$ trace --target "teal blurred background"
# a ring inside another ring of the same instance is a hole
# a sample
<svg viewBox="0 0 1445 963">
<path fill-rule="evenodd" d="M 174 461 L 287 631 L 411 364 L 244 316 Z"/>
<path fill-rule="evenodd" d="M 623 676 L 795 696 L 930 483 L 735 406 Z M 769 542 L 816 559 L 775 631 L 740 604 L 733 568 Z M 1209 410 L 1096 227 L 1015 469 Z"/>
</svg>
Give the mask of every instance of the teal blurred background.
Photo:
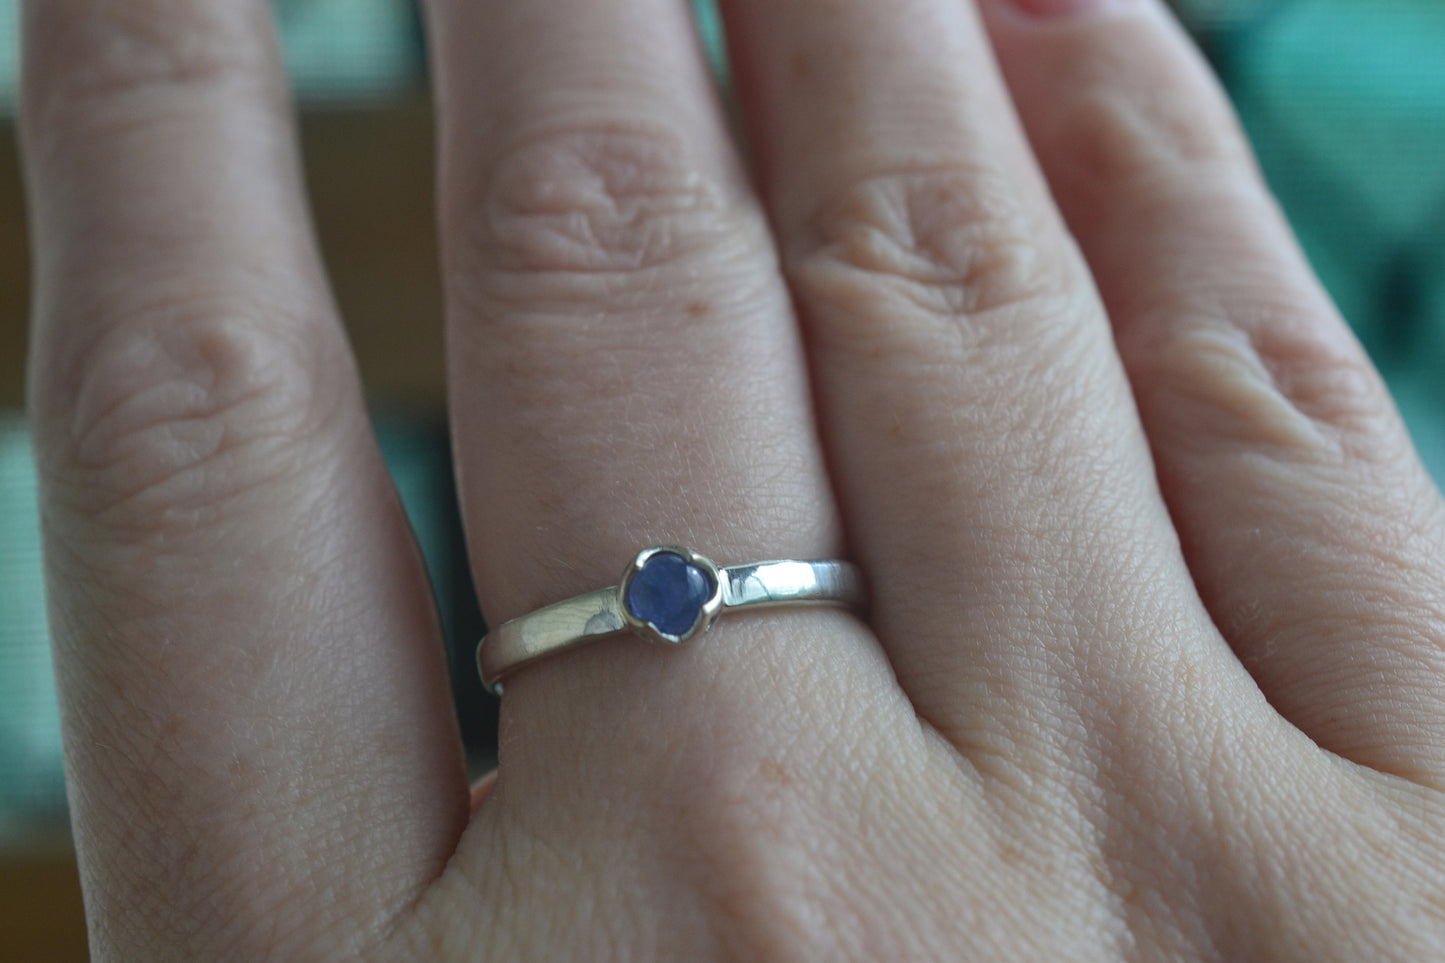
<svg viewBox="0 0 1445 963">
<path fill-rule="evenodd" d="M 1231 92 L 1268 177 L 1317 271 L 1388 379 L 1421 450 L 1437 479 L 1445 476 L 1445 306 L 1445 1 L 1421 0 L 1182 0 L 1179 5 Z"/>
<path fill-rule="evenodd" d="M 1176 6 L 1231 91 L 1270 179 L 1314 264 L 1388 379 L 1431 470 L 1445 478 L 1445 231 L 1445 0 L 1178 0 Z M 485 765 L 494 737 L 494 704 L 481 694 L 470 668 L 470 649 L 483 627 L 471 595 L 450 477 L 441 382 L 439 298 L 430 217 L 431 130 L 426 106 L 422 31 L 408 0 L 277 0 L 276 7 L 300 104 L 310 186 L 330 267 L 373 400 L 380 440 L 423 543 L 447 625 L 459 714 L 477 765 Z M 17 27 L 16 0 L 0 0 L 0 121 L 7 158 L 0 160 L 0 855 L 0 952 L 0 959 L 84 959 L 73 866 L 66 850 L 63 777 L 57 714 L 43 602 L 33 469 L 19 399 L 25 320 L 23 217 L 11 143 Z M 699 18 L 715 55 L 721 46 L 715 15 L 703 8 Z"/>
</svg>

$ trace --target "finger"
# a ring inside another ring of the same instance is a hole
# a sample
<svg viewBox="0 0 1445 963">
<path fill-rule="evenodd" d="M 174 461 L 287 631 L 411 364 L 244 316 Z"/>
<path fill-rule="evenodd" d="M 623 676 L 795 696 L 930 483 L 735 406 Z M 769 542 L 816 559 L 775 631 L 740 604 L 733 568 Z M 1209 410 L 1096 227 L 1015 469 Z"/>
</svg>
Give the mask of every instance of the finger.
<svg viewBox="0 0 1445 963">
<path fill-rule="evenodd" d="M 1313 277 L 1263 185 L 1232 113 L 1208 71 L 1160 4 L 1120 1 L 1111 15 L 1037 19 L 996 0 L 989 5 L 995 43 L 1038 154 L 1105 295 L 1194 578 L 1215 619 L 1274 705 L 1320 743 L 1362 763 L 1397 772 L 1445 780 L 1445 593 L 1440 589 L 1445 543 L 1441 505 L 1378 376 Z"/>
<path fill-rule="evenodd" d="M 432 5 L 442 123 L 442 217 L 448 288 L 452 409 L 464 512 L 479 593 L 491 624 L 617 581 L 628 560 L 649 544 L 687 544 L 722 565 L 778 557 L 827 558 L 841 553 L 838 526 L 812 421 L 800 349 L 763 221 L 739 171 L 684 4 L 671 0 L 457 3 Z M 558 779 L 572 788 L 625 762 L 633 786 L 608 792 L 655 791 L 653 757 L 639 751 L 635 737 L 650 712 L 675 721 L 677 738 L 691 726 L 715 726 L 717 711 L 745 718 L 750 739 L 781 711 L 774 694 L 824 658 L 846 666 L 869 648 L 857 632 L 827 643 L 805 632 L 785 642 L 771 619 L 725 619 L 697 645 L 665 653 L 630 638 L 607 642 L 532 665 L 507 680 L 498 794 L 534 778 L 516 798 L 559 798 Z M 834 624 L 791 613 L 785 623 Z"/>
<path fill-rule="evenodd" d="M 44 494 L 45 532 L 74 818 L 96 950 L 125 958 L 305 957 L 317 949 L 354 954 L 441 869 L 467 816 L 466 785 L 425 574 L 370 433 L 356 379 L 306 224 L 287 103 L 264 1 L 110 3 L 47 0 L 25 6 L 24 144 L 38 265 L 31 398 Z"/>
<path fill-rule="evenodd" d="M 1188 607 L 1193 591 L 1175 545 L 1105 318 L 1017 127 L 972 8 L 963 3 L 736 0 L 727 6 L 744 96 L 793 286 L 805 317 L 825 428 L 831 443 L 851 536 L 874 581 L 872 618 L 902 683 L 922 715 L 967 749 L 1025 745 L 1052 751 L 1079 730 L 1078 721 L 1119 715 L 1121 700 L 1147 703 L 1171 686 L 1150 687 L 1193 662 L 1222 659 L 1197 629 L 1204 617 Z"/>
<path fill-rule="evenodd" d="M 497 776 L 497 770 L 493 769 L 472 783 L 469 792 L 469 810 L 474 815 L 495 787 Z"/>
<path fill-rule="evenodd" d="M 682 2 L 673 0 L 436 2 L 429 8 L 442 132 L 441 202 L 455 449 L 472 561 L 484 610 L 492 624 L 617 581 L 628 560 L 650 543 L 689 545 L 722 565 L 774 558 L 831 558 L 842 554 L 839 526 L 815 431 L 799 341 L 762 217 L 740 173 Z M 847 867 L 873 862 L 886 833 L 859 835 L 848 786 L 862 764 L 887 784 L 916 784 L 924 740 L 871 635 L 842 613 L 784 612 L 726 617 L 688 647 L 662 649 L 628 638 L 610 640 L 535 663 L 509 677 L 502 707 L 498 777 L 460 849 L 436 913 L 462 913 L 479 940 L 536 940 L 505 924 L 537 912 L 599 954 L 697 956 L 727 948 L 744 958 L 772 956 L 755 935 L 777 933 L 778 908 L 762 895 L 777 886 L 806 887 L 805 904 L 850 906 L 859 897 Z M 879 876 L 912 893 L 906 858 L 893 853 Z M 723 936 L 707 924 L 720 904 L 740 925 Z"/>
</svg>

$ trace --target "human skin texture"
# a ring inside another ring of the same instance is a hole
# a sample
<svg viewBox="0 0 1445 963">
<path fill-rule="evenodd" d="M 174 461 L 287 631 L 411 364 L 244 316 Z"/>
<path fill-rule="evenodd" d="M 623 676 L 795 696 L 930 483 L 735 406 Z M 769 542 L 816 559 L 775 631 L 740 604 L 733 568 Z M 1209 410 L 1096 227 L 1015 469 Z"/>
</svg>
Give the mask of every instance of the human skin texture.
<svg viewBox="0 0 1445 963">
<path fill-rule="evenodd" d="M 427 5 L 440 131 L 439 197 L 456 464 L 476 586 L 492 624 L 611 583 L 644 545 L 685 544 L 723 565 L 775 558 L 851 558 L 870 582 L 868 612 L 788 611 L 730 617 L 677 651 L 619 638 L 540 662 L 507 680 L 498 771 L 469 792 L 426 575 L 380 457 L 307 219 L 285 86 L 265 0 L 30 0 L 24 12 L 23 136 L 37 268 L 30 391 L 73 816 L 93 949 L 97 960 L 1122 960 L 1419 961 L 1445 957 L 1445 517 L 1381 381 L 1312 275 L 1260 178 L 1225 98 L 1168 12 L 1155 0 L 724 0 L 745 153 L 730 132 L 682 0 L 433 0 Z"/>
</svg>

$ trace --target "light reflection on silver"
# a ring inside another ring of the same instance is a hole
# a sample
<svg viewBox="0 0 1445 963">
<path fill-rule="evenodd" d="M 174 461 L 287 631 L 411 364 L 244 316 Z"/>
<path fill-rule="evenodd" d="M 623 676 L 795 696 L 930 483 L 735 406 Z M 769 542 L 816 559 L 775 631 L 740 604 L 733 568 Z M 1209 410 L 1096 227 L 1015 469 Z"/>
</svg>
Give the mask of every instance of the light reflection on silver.
<svg viewBox="0 0 1445 963">
<path fill-rule="evenodd" d="M 865 596 L 861 574 L 854 564 L 838 561 L 777 560 L 720 568 L 692 551 L 667 545 L 645 549 L 629 565 L 621 584 L 556 603 L 500 625 L 481 640 L 477 650 L 477 664 L 484 686 L 500 696 L 504 677 L 537 660 L 580 646 L 631 631 L 654 642 L 683 643 L 707 630 L 713 615 L 735 610 L 789 606 L 836 606 L 862 608 Z M 689 634 L 680 638 L 661 636 L 636 625 L 623 608 L 621 587 L 647 557 L 659 551 L 674 551 L 717 574 L 721 604 Z"/>
</svg>

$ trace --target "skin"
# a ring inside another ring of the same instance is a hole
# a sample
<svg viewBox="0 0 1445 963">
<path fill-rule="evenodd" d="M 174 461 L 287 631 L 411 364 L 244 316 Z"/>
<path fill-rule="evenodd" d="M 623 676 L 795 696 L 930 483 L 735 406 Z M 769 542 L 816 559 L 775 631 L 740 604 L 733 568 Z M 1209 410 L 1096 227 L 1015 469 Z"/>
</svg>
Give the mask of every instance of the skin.
<svg viewBox="0 0 1445 963">
<path fill-rule="evenodd" d="M 359 386 L 306 219 L 285 89 L 263 0 L 35 0 L 26 4 L 23 129 L 38 269 L 30 389 L 75 830 L 96 959 L 170 960 L 1410 960 L 1445 954 L 1445 514 L 1380 380 L 1309 271 L 1260 179 L 1224 98 L 1181 32 L 1154 0 L 728 0 L 724 4 L 749 155 L 735 149 L 680 0 L 434 0 L 428 6 L 441 133 L 440 198 L 457 471 L 478 592 L 493 623 L 612 582 L 640 546 L 685 543 L 723 564 L 782 557 L 852 557 L 872 586 L 868 617 L 805 610 L 724 619 L 698 645 L 668 652 L 620 639 L 543 662 L 508 680 L 498 772 L 469 795 L 424 571 L 371 436 Z"/>
</svg>

